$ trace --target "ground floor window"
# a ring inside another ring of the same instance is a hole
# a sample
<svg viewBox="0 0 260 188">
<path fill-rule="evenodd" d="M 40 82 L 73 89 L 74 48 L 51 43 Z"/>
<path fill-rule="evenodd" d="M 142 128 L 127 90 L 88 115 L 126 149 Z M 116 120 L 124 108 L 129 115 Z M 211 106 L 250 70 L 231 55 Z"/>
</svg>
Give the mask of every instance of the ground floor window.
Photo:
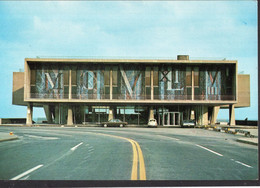
<svg viewBox="0 0 260 188">
<path fill-rule="evenodd" d="M 67 124 L 68 114 L 68 109 L 71 108 L 72 110 L 72 114 L 73 124 L 100 124 L 109 120 L 110 119 L 119 119 L 129 124 L 138 125 L 147 125 L 149 120 L 154 118 L 159 126 L 179 126 L 183 125 L 183 121 L 192 120 L 198 125 L 207 125 L 213 121 L 213 110 L 214 106 L 200 105 L 137 105 L 100 106 L 84 105 L 80 105 L 76 104 L 72 105 L 59 103 L 61 104 L 55 104 L 43 105 L 46 116 L 47 123 L 63 124 Z"/>
</svg>

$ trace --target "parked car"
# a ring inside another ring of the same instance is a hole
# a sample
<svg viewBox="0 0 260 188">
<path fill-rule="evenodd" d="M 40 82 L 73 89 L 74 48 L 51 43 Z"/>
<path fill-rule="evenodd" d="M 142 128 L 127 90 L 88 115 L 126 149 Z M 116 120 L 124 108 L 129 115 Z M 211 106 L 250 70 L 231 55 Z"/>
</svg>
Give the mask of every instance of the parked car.
<svg viewBox="0 0 260 188">
<path fill-rule="evenodd" d="M 156 119 L 149 119 L 148 123 L 148 127 L 157 127 L 157 123 Z"/>
<path fill-rule="evenodd" d="M 102 124 L 104 127 L 113 126 L 117 126 L 122 127 L 128 124 L 127 122 L 122 122 L 121 120 L 117 119 L 112 119 L 107 122 L 103 122 Z"/>
<path fill-rule="evenodd" d="M 182 126 L 190 126 L 195 127 L 196 125 L 196 121 L 194 120 L 183 120 Z"/>
</svg>

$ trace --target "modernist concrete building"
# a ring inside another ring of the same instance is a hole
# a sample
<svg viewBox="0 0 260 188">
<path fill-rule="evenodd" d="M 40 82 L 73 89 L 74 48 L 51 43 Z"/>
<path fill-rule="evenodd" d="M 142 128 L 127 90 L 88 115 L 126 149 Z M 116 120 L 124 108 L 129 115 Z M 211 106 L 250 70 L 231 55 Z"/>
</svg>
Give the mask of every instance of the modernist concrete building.
<svg viewBox="0 0 260 188">
<path fill-rule="evenodd" d="M 99 123 L 114 118 L 120 119 L 131 124 L 145 125 L 150 118 L 156 118 L 159 125 L 168 126 L 180 125 L 183 120 L 195 119 L 198 125 L 202 125 L 215 124 L 218 112 L 220 108 L 229 108 L 229 119 L 230 125 L 235 125 L 235 107 L 246 107 L 250 106 L 250 79 L 249 75 L 239 75 L 237 71 L 237 61 L 233 60 L 189 60 L 189 56 L 185 55 L 178 55 L 177 60 L 139 59 L 58 59 L 26 58 L 25 63 L 24 72 L 15 72 L 13 75 L 13 105 L 27 105 L 27 125 L 32 124 L 33 107 L 43 107 L 46 115 L 47 123 L 63 124 L 67 125 L 91 123 Z"/>
</svg>

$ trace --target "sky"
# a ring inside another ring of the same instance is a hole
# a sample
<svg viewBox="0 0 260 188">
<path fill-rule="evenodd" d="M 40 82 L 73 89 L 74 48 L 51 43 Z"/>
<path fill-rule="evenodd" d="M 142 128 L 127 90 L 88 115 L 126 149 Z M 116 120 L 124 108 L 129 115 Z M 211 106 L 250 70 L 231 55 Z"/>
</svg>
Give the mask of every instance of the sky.
<svg viewBox="0 0 260 188">
<path fill-rule="evenodd" d="M 250 90 L 251 104 L 250 108 L 243 108 L 235 109 L 236 119 L 258 120 L 258 64 L 257 41 L 257 1 L 250 0 L 240 1 L 96 1 L 20 1 L 0 1 L 0 67 L 1 71 L 0 78 L 0 97 L 1 103 L 0 118 L 26 117 L 26 107 L 12 105 L 12 78 L 13 72 L 19 72 L 20 69 L 24 69 L 24 58 L 47 57 L 89 57 L 100 58 L 104 57 L 113 58 L 167 58 L 176 59 L 177 55 L 186 54 L 192 59 L 224 59 L 238 61 L 238 73 L 250 74 Z M 220 110 L 218 119 L 228 119 L 228 110 Z M 42 109 L 34 108 L 34 117 L 45 117 Z"/>
</svg>

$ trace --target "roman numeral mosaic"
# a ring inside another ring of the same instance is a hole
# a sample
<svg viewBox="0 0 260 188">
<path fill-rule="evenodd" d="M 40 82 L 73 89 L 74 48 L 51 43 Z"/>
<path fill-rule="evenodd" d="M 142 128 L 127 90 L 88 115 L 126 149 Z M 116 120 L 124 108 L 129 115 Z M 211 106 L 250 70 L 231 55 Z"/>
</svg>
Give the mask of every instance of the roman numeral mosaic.
<svg viewBox="0 0 260 188">
<path fill-rule="evenodd" d="M 31 79 L 31 96 L 38 98 L 45 98 L 66 99 L 69 95 L 69 79 L 71 73 L 71 95 L 73 99 L 80 99 L 84 100 L 93 99 L 101 100 L 104 99 L 143 100 L 150 99 L 153 91 L 154 99 L 165 100 L 186 100 L 191 99 L 192 92 L 195 100 L 222 100 L 225 95 L 234 95 L 234 69 L 227 67 L 218 67 L 175 65 L 161 65 L 151 66 L 135 64 L 106 65 L 104 64 L 86 64 L 67 66 L 48 64 L 39 64 L 34 66 L 31 71 L 33 75 Z M 151 81 L 153 78 L 153 86 Z M 112 91 L 112 99 L 110 94 Z"/>
</svg>

